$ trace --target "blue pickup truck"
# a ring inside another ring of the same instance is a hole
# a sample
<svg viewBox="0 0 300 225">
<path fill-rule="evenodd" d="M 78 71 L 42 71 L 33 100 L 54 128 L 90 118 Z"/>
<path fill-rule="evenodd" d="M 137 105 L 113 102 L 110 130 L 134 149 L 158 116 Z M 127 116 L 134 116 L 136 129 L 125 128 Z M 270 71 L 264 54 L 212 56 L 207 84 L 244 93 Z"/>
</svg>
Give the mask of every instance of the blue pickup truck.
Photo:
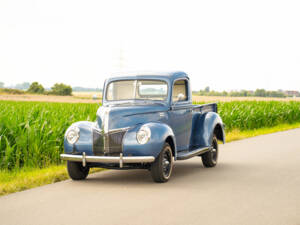
<svg viewBox="0 0 300 225">
<path fill-rule="evenodd" d="M 151 173 L 154 182 L 167 182 L 171 177 L 174 160 L 185 160 L 195 156 L 201 156 L 204 167 L 216 167 L 218 156 L 218 140 L 225 142 L 224 125 L 220 117 L 217 113 L 217 104 L 193 105 L 190 80 L 185 72 L 170 72 L 168 73 L 140 73 L 107 79 L 104 85 L 102 106 L 98 109 L 96 122 L 83 121 L 74 123 L 67 130 L 64 138 L 64 154 L 61 154 L 61 159 L 67 160 L 67 167 L 69 175 L 73 180 L 81 180 L 86 178 L 90 168 L 95 167 L 114 169 L 148 169 Z"/>
</svg>

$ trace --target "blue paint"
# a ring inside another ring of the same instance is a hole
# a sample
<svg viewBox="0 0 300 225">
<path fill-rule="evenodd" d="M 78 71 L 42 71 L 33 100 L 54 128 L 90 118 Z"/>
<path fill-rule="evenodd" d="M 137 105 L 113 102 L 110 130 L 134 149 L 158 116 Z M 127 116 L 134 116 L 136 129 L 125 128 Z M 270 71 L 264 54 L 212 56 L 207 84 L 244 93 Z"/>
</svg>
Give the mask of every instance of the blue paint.
<svg viewBox="0 0 300 225">
<path fill-rule="evenodd" d="M 193 105 L 191 98 L 192 94 L 189 79 L 186 73 L 182 72 L 172 72 L 168 73 L 150 74 L 146 75 L 142 73 L 131 76 L 114 77 L 106 80 L 104 85 L 103 98 L 103 105 L 98 109 L 96 122 L 91 122 L 83 121 L 72 124 L 80 129 L 80 138 L 74 145 L 70 145 L 65 139 L 64 145 L 66 153 L 80 154 L 85 151 L 87 155 L 93 155 L 93 130 L 95 129 L 100 132 L 105 132 L 105 126 L 107 126 L 107 131 L 123 128 L 128 128 L 123 138 L 123 156 L 152 156 L 157 157 L 162 149 L 167 138 L 171 138 L 175 146 L 173 150 L 175 155 L 180 151 L 191 151 L 198 148 L 210 146 L 216 127 L 220 131 L 217 137 L 225 143 L 225 137 L 222 120 L 217 113 L 217 107 L 215 104 L 201 105 Z M 166 101 L 143 104 L 132 101 L 106 101 L 106 89 L 109 83 L 118 80 L 137 80 L 135 79 L 152 80 L 164 80 L 168 85 L 168 96 Z M 186 80 L 188 97 L 184 102 L 172 102 L 172 89 L 174 82 L 180 79 Z M 142 145 L 137 142 L 136 135 L 141 126 L 146 124 L 151 129 L 151 138 L 146 144 Z M 108 110 L 108 118 L 103 114 Z"/>
<path fill-rule="evenodd" d="M 161 150 L 164 144 L 166 139 L 170 136 L 174 142 L 176 141 L 172 130 L 167 124 L 154 122 L 151 122 L 147 124 L 149 127 L 151 131 L 151 136 L 150 141 L 143 145 L 138 143 L 136 138 L 136 134 L 139 129 L 141 125 L 135 127 L 127 132 L 124 138 L 123 145 L 124 156 L 152 156 L 157 157 Z"/>
<path fill-rule="evenodd" d="M 86 152 L 87 155 L 93 155 L 92 146 L 92 130 L 95 126 L 96 128 L 96 123 L 94 123 L 86 121 L 81 121 L 73 124 L 71 125 L 73 126 L 77 126 L 80 130 L 80 135 L 79 139 L 76 144 L 73 145 L 69 144 L 67 140 L 66 141 L 66 136 L 65 134 L 64 145 L 65 153 L 73 153 L 73 151 L 78 152 Z"/>
</svg>

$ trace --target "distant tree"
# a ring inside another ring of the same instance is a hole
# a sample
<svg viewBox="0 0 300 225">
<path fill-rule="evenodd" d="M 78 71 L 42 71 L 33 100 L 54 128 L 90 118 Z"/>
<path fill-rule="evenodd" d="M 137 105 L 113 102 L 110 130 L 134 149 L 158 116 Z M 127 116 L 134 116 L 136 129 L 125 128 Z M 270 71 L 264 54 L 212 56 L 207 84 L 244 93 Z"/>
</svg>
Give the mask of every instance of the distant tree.
<svg viewBox="0 0 300 225">
<path fill-rule="evenodd" d="M 243 97 L 249 96 L 249 94 L 247 90 L 241 90 L 240 92 L 241 96 L 245 96 Z"/>
<path fill-rule="evenodd" d="M 206 87 L 205 87 L 204 91 L 206 92 L 210 92 L 210 87 L 208 86 Z"/>
<path fill-rule="evenodd" d="M 223 91 L 222 94 L 222 96 L 227 96 L 229 94 L 225 91 Z"/>
<path fill-rule="evenodd" d="M 267 94 L 269 97 L 286 97 L 284 93 L 283 92 L 275 91 L 268 91 Z"/>
<path fill-rule="evenodd" d="M 33 82 L 30 86 L 28 90 L 27 91 L 31 93 L 37 93 L 41 94 L 44 93 L 44 87 L 40 84 L 37 82 Z"/>
<path fill-rule="evenodd" d="M 30 83 L 28 82 L 22 82 L 24 83 L 16 84 L 15 89 L 25 90 L 29 89 L 30 85 Z"/>
<path fill-rule="evenodd" d="M 0 82 L 0 88 L 4 88 L 4 83 L 2 82 Z"/>
<path fill-rule="evenodd" d="M 230 95 L 228 96 L 237 97 L 241 96 L 241 93 L 237 91 L 232 91 L 228 94 Z"/>
<path fill-rule="evenodd" d="M 266 90 L 264 89 L 256 89 L 256 91 L 254 93 L 255 96 L 262 97 L 266 97 L 267 95 Z"/>
<path fill-rule="evenodd" d="M 71 86 L 63 84 L 64 83 L 57 83 L 52 87 L 51 86 L 52 91 L 49 93 L 56 95 L 64 95 L 64 96 L 68 95 L 72 95 L 72 90 Z"/>
</svg>

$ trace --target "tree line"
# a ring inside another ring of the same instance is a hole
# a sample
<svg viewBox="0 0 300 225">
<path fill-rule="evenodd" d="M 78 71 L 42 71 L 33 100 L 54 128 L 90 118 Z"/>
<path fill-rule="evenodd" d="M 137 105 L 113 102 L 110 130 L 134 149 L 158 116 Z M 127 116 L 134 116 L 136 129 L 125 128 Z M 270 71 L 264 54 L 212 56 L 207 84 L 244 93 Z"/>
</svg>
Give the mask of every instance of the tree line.
<svg viewBox="0 0 300 225">
<path fill-rule="evenodd" d="M 14 88 L 5 88 L 3 82 L 0 82 L 0 88 L 1 88 L 3 92 L 12 93 L 10 94 L 15 94 L 32 93 L 37 94 L 56 95 L 61 95 L 63 96 L 72 95 L 72 87 L 68 85 L 61 83 L 57 83 L 52 86 L 50 90 L 46 90 L 42 85 L 37 82 L 30 83 L 26 82 L 25 82 L 21 84 L 17 84 Z"/>
<path fill-rule="evenodd" d="M 254 91 L 248 90 L 232 91 L 228 91 L 230 92 L 224 91 L 220 92 L 212 90 L 211 91 L 209 87 L 206 87 L 205 89 L 198 91 L 193 91 L 194 96 L 195 95 L 206 96 L 222 96 L 241 97 L 277 97 L 281 98 L 288 97 L 292 97 L 297 96 L 295 97 L 300 97 L 300 93 L 297 91 L 285 91 L 281 90 L 275 91 L 268 91 L 264 89 L 257 89 Z"/>
<path fill-rule="evenodd" d="M 55 85 L 51 87 L 51 90 L 47 91 L 46 91 L 42 85 L 37 82 L 33 82 L 30 86 L 27 92 L 32 93 L 44 94 L 55 95 L 61 95 L 63 96 L 72 95 L 72 90 L 71 86 L 63 84 L 64 83 L 59 83 L 53 84 Z"/>
</svg>

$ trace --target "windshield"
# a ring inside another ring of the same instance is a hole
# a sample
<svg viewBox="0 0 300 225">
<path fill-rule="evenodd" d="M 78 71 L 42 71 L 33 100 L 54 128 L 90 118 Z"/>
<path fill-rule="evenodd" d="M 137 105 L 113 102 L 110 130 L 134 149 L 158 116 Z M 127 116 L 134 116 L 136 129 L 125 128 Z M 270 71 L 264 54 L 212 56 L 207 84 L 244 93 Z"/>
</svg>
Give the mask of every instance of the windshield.
<svg viewBox="0 0 300 225">
<path fill-rule="evenodd" d="M 164 101 L 167 99 L 168 91 L 168 86 L 165 81 L 157 80 L 120 80 L 109 83 L 106 93 L 106 100 L 110 101 L 129 100 L 155 100 Z"/>
</svg>

